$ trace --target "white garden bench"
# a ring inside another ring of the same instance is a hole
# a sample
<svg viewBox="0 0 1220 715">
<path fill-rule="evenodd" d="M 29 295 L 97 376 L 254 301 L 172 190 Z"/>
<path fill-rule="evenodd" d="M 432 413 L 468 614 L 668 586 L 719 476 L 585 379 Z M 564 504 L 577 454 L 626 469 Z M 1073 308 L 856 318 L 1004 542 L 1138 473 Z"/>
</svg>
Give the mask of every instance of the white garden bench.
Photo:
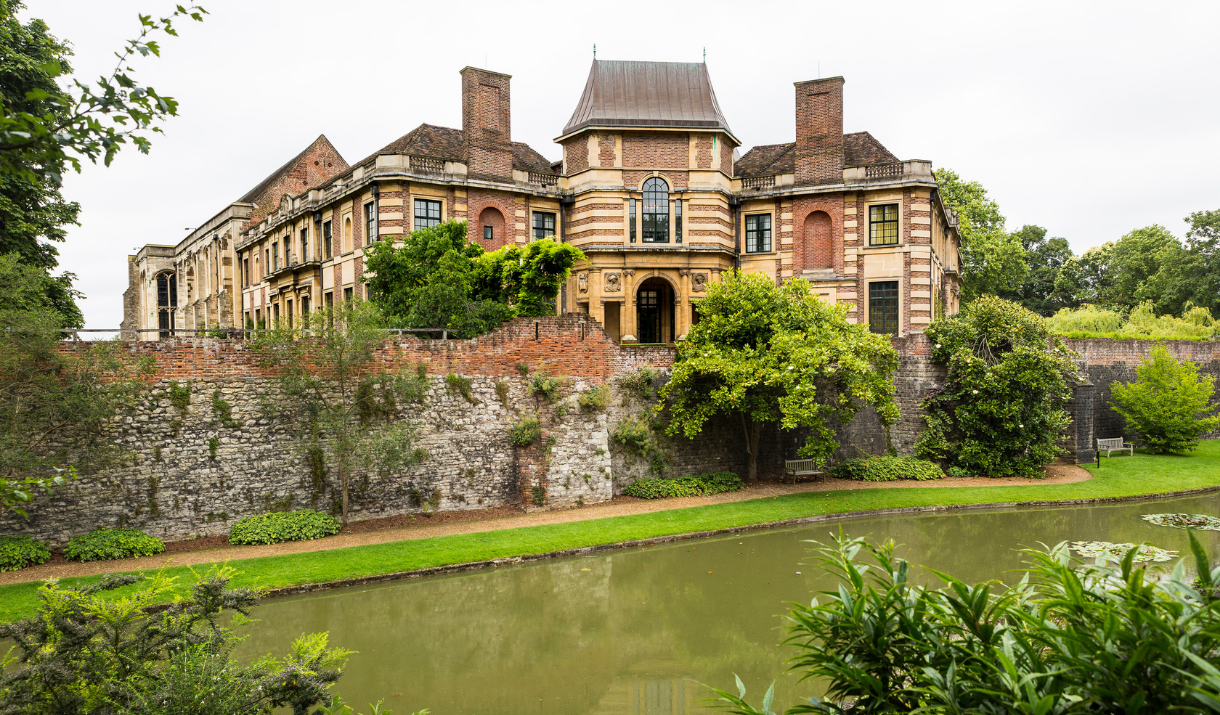
<svg viewBox="0 0 1220 715">
<path fill-rule="evenodd" d="M 798 459 L 796 460 L 785 460 L 784 467 L 785 474 L 792 477 L 795 484 L 798 477 L 807 476 L 814 476 L 824 478 L 825 473 L 816 469 L 814 459 Z"/>
<path fill-rule="evenodd" d="M 1097 452 L 1105 451 L 1107 457 L 1110 457 L 1111 453 L 1115 451 L 1127 451 L 1132 457 L 1134 444 L 1127 442 L 1121 437 L 1108 439 L 1097 439 Z"/>
</svg>

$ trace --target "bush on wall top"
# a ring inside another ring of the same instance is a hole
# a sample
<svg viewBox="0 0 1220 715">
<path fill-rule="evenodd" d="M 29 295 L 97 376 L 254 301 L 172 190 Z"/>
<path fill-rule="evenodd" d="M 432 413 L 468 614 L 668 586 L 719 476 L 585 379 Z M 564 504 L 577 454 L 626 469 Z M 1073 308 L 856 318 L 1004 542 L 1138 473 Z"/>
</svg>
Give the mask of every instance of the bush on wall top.
<svg viewBox="0 0 1220 715">
<path fill-rule="evenodd" d="M 295 512 L 274 512 L 261 515 L 244 517 L 236 522 L 230 529 L 229 543 L 237 545 L 264 545 L 284 542 L 316 539 L 340 533 L 340 522 L 332 516 L 311 510 L 302 510 Z"/>
<path fill-rule="evenodd" d="M 64 551 L 65 558 L 84 562 L 102 560 L 110 560 L 159 554 L 165 551 L 164 543 L 159 539 L 147 535 L 136 529 L 114 529 L 101 528 L 71 539 Z"/>
<path fill-rule="evenodd" d="M 0 538 L 0 571 L 11 571 L 46 562 L 50 557 L 50 552 L 46 544 L 27 536 L 5 536 Z"/>
</svg>

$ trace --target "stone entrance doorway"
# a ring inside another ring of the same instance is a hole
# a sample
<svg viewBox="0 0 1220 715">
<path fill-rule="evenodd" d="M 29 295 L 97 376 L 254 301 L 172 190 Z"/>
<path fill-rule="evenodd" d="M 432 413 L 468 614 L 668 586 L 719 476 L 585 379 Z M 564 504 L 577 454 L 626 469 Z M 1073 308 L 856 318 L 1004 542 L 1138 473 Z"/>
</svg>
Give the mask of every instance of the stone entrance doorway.
<svg viewBox="0 0 1220 715">
<path fill-rule="evenodd" d="M 664 279 L 650 278 L 641 284 L 636 295 L 637 314 L 636 318 L 638 343 L 667 343 L 674 341 L 674 299 L 672 287 Z"/>
</svg>

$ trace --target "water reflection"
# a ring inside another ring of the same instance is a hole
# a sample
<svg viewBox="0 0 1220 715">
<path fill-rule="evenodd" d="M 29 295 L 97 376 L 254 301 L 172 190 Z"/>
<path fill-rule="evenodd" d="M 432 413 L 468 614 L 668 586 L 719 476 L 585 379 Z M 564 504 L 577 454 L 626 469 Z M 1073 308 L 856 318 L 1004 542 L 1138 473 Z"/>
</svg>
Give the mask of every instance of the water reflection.
<svg viewBox="0 0 1220 715">
<path fill-rule="evenodd" d="M 266 620 L 254 626 L 243 655 L 284 650 L 291 639 L 302 632 L 330 630 L 332 643 L 357 650 L 338 689 L 351 702 L 361 704 L 383 698 L 398 714 L 428 707 L 437 715 L 454 713 L 675 714 L 702 711 L 698 701 L 709 694 L 698 682 L 730 688 L 735 673 L 758 695 L 775 679 L 778 702 L 789 702 L 812 689 L 783 673 L 782 619 L 788 601 L 807 601 L 813 591 L 832 588 L 834 583 L 809 565 L 807 539 L 824 540 L 835 524 L 677 543 L 586 558 L 559 560 L 269 601 L 256 609 L 255 616 Z M 1159 511 L 1217 513 L 1220 496 L 1114 506 L 936 514 L 842 522 L 847 534 L 895 539 L 912 564 L 943 570 L 967 580 L 1020 580 L 1021 548 L 1068 540 L 1145 541 L 1186 554 L 1186 532 L 1147 524 L 1139 514 Z M 1205 542 L 1217 554 L 1218 533 L 1204 531 Z"/>
</svg>

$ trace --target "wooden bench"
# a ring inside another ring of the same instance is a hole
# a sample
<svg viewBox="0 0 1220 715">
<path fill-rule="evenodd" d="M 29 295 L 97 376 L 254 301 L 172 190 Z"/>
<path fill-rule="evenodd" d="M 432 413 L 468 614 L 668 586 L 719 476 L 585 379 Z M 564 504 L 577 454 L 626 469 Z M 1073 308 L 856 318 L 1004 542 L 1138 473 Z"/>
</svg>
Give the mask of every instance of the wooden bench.
<svg viewBox="0 0 1220 715">
<path fill-rule="evenodd" d="M 1133 457 L 1133 443 L 1124 442 L 1122 437 L 1117 438 L 1103 439 L 1096 439 L 1098 453 L 1105 451 L 1107 457 L 1110 457 L 1111 453 L 1115 451 L 1126 451 Z"/>
<path fill-rule="evenodd" d="M 785 460 L 784 467 L 785 474 L 792 477 L 794 485 L 798 477 L 807 476 L 819 477 L 824 479 L 825 473 L 816 469 L 814 459 L 799 459 L 797 460 Z"/>
</svg>

